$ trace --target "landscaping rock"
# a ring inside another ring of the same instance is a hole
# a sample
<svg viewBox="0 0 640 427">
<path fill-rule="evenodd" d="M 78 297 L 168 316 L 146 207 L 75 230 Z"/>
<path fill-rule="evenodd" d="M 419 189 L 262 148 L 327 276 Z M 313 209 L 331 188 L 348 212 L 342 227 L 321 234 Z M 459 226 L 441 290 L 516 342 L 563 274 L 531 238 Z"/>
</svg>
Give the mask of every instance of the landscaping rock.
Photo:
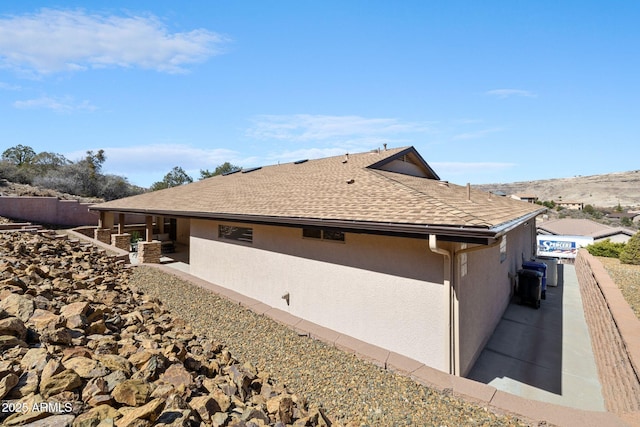
<svg viewBox="0 0 640 427">
<path fill-rule="evenodd" d="M 82 378 L 74 371 L 70 369 L 66 369 L 58 374 L 54 375 L 41 383 L 40 386 L 40 391 L 44 398 L 66 391 L 71 391 L 78 388 L 82 385 Z"/>
<path fill-rule="evenodd" d="M 17 385 L 19 381 L 19 377 L 15 374 L 11 372 L 5 372 L 4 375 L 0 374 L 1 377 L 0 382 L 0 399 L 4 398 L 13 387 Z"/>
<path fill-rule="evenodd" d="M 0 320 L 0 335 L 12 335 L 19 339 L 23 341 L 26 339 L 27 332 L 27 328 L 25 327 L 24 323 L 20 318 L 16 317 L 8 317 Z"/>
<path fill-rule="evenodd" d="M 0 365 L 0 398 L 25 405 L 28 410 L 13 414 L 0 414 L 2 425 L 69 426 L 80 427 L 113 425 L 123 427 L 155 425 L 172 426 L 292 425 L 299 420 L 312 427 L 322 418 L 317 413 L 309 414 L 305 403 L 297 403 L 283 386 L 277 387 L 251 364 L 238 362 L 222 344 L 195 335 L 186 322 L 171 315 L 157 299 L 148 297 L 129 285 L 130 269 L 111 258 L 102 250 L 48 234 L 0 233 L 0 350 L 4 351 Z"/>
<path fill-rule="evenodd" d="M 28 321 L 34 311 L 34 304 L 32 299 L 16 293 L 11 293 L 0 301 L 0 308 L 10 315 L 17 317 L 24 322 Z"/>
<path fill-rule="evenodd" d="M 122 382 L 115 386 L 111 394 L 111 395 L 116 402 L 131 406 L 139 406 L 145 404 L 152 390 L 151 385 L 146 381 L 138 379 L 131 379 Z"/>
</svg>

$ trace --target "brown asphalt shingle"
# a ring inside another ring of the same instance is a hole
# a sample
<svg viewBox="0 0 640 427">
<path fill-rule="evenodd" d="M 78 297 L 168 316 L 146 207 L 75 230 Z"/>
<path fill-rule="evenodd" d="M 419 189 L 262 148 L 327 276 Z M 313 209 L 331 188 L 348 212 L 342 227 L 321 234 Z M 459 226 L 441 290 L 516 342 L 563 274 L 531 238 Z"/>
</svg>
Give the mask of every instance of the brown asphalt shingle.
<svg viewBox="0 0 640 427">
<path fill-rule="evenodd" d="M 539 206 L 472 190 L 470 199 L 467 198 L 467 188 L 437 180 L 368 168 L 372 165 L 398 155 L 416 153 L 412 147 L 348 155 L 348 161 L 342 156 L 312 160 L 299 164 L 291 163 L 269 166 L 247 173 L 240 172 L 224 176 L 218 176 L 182 186 L 112 201 L 94 206 L 98 210 L 121 212 L 157 213 L 214 217 L 218 215 L 235 215 L 286 218 L 334 220 L 358 222 L 492 228 L 540 210 Z"/>
</svg>

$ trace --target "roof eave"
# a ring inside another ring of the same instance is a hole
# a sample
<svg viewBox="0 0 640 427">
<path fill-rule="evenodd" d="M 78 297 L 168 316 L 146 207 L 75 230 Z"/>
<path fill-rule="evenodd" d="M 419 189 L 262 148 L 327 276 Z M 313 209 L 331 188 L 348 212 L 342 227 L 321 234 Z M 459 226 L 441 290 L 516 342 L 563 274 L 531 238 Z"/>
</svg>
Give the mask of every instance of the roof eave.
<svg viewBox="0 0 640 427">
<path fill-rule="evenodd" d="M 504 235 L 515 228 L 521 224 L 534 219 L 539 215 L 540 215 L 548 211 L 545 207 L 534 211 L 520 217 L 504 223 L 498 225 L 491 228 L 495 233 L 496 238 Z"/>
<path fill-rule="evenodd" d="M 215 220 L 235 222 L 254 223 L 273 225 L 311 227 L 328 227 L 366 233 L 421 236 L 433 235 L 486 240 L 494 240 L 520 224 L 533 218 L 546 210 L 539 210 L 509 222 L 494 227 L 482 226 L 470 226 L 435 224 L 419 224 L 333 219 L 255 215 L 220 213 L 164 210 L 104 208 L 96 206 L 89 209 L 99 211 L 110 211 L 116 213 L 166 216 Z"/>
</svg>

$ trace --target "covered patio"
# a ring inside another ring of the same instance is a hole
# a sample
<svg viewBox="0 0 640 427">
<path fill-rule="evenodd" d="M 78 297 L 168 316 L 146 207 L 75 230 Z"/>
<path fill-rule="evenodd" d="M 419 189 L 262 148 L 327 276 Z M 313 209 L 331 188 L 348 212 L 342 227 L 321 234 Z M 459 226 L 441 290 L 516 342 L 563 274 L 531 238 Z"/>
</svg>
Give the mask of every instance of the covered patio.
<svg viewBox="0 0 640 427">
<path fill-rule="evenodd" d="M 188 265 L 189 261 L 189 238 L 190 220 L 186 218 L 152 215 L 131 215 L 123 213 L 104 211 L 100 211 L 98 225 L 94 232 L 94 238 L 100 242 L 114 246 L 130 253 L 131 263 L 161 263 L 178 262 Z"/>
</svg>

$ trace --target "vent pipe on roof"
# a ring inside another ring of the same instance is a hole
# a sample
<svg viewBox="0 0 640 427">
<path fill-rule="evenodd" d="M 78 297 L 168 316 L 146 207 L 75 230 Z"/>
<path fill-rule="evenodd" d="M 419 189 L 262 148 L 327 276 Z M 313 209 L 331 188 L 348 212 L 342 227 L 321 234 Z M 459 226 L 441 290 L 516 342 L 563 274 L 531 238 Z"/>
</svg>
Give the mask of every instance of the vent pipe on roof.
<svg viewBox="0 0 640 427">
<path fill-rule="evenodd" d="M 383 143 L 384 151 L 387 151 L 387 143 Z"/>
<path fill-rule="evenodd" d="M 466 190 L 467 188 L 467 200 L 471 201 L 471 188 L 470 183 L 467 183 Z"/>
<path fill-rule="evenodd" d="M 348 162 L 349 154 L 347 153 L 346 152 L 345 157 L 342 163 L 346 163 Z"/>
</svg>

